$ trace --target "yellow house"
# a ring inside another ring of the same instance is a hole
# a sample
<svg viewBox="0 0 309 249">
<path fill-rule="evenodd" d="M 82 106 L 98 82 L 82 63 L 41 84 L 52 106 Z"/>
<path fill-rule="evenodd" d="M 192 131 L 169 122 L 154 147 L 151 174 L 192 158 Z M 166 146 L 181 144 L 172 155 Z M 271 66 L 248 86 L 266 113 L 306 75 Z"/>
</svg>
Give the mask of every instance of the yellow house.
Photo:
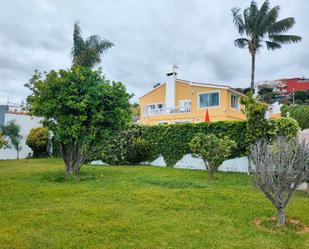
<svg viewBox="0 0 309 249">
<path fill-rule="evenodd" d="M 245 107 L 240 104 L 240 99 L 246 96 L 234 90 L 228 86 L 211 84 L 200 83 L 177 79 L 177 72 L 167 74 L 166 82 L 159 84 L 140 98 L 140 105 L 141 111 L 140 124 L 166 124 L 186 122 L 203 122 L 205 119 L 206 108 L 209 113 L 210 121 L 237 120 L 246 120 L 245 115 L 240 111 Z"/>
</svg>

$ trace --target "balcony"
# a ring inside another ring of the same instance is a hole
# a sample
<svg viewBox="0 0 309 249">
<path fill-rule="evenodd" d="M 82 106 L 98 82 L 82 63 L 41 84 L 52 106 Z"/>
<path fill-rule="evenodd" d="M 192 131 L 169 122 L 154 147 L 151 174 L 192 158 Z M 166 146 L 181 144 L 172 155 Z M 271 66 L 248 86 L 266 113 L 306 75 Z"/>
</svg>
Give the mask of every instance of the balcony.
<svg viewBox="0 0 309 249">
<path fill-rule="evenodd" d="M 172 108 L 159 108 L 155 109 L 147 108 L 146 106 L 144 113 L 144 117 L 157 116 L 163 115 L 167 115 L 178 114 L 187 113 L 191 112 L 191 107 L 187 106 L 179 108 L 178 107 Z"/>
</svg>

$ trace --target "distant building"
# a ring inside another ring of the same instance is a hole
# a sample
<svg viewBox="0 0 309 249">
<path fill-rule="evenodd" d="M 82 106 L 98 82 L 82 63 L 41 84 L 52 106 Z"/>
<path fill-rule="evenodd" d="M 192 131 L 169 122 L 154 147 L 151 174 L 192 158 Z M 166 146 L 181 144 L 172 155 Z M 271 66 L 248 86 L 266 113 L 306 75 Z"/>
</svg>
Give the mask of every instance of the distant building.
<svg viewBox="0 0 309 249">
<path fill-rule="evenodd" d="M 283 79 L 273 80 L 269 81 L 265 81 L 259 82 L 257 86 L 258 88 L 259 89 L 264 87 L 268 87 L 273 88 L 276 93 L 285 97 L 290 97 L 293 93 L 293 92 L 309 90 L 309 79 L 305 78 L 285 78 Z"/>
<path fill-rule="evenodd" d="M 26 158 L 29 154 L 32 154 L 32 150 L 26 145 L 26 140 L 31 128 L 33 128 L 41 126 L 41 118 L 35 117 L 29 115 L 23 110 L 22 105 L 18 105 L 14 104 L 13 105 L 9 104 L 10 105 L 0 105 L 0 131 L 2 126 L 6 125 L 9 121 L 14 120 L 16 124 L 21 127 L 21 134 L 22 138 L 21 145 L 22 149 L 20 152 L 20 158 Z M 16 153 L 15 149 L 11 148 L 7 148 L 5 149 L 0 149 L 0 159 L 16 159 Z"/>
</svg>

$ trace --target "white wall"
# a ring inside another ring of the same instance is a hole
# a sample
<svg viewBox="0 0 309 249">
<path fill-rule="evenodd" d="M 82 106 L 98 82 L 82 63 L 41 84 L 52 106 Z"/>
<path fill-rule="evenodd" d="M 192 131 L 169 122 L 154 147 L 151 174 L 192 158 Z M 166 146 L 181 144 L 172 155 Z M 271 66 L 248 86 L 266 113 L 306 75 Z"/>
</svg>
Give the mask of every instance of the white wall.
<svg viewBox="0 0 309 249">
<path fill-rule="evenodd" d="M 220 167 L 219 166 L 219 171 L 230 172 L 240 172 L 244 173 L 248 172 L 248 161 L 247 157 L 239 157 L 241 158 L 236 158 L 224 161 Z M 194 157 L 190 154 L 186 154 L 182 159 L 178 161 L 174 167 L 175 168 L 198 169 L 205 170 L 205 166 L 203 160 L 199 158 Z M 141 164 L 146 164 L 154 166 L 160 166 L 162 167 L 167 166 L 166 165 L 162 156 L 151 162 L 144 162 Z"/>
<path fill-rule="evenodd" d="M 9 121 L 14 120 L 21 128 L 21 132 L 19 133 L 23 136 L 21 143 L 22 149 L 20 152 L 20 158 L 26 158 L 30 152 L 32 154 L 32 150 L 27 146 L 25 142 L 31 128 L 42 126 L 40 123 L 41 118 L 34 117 L 27 115 L 21 114 L 7 113 L 6 112 L 4 121 L 6 125 Z M 0 149 L 0 159 L 16 159 L 17 155 L 16 150 L 14 149 Z"/>
</svg>

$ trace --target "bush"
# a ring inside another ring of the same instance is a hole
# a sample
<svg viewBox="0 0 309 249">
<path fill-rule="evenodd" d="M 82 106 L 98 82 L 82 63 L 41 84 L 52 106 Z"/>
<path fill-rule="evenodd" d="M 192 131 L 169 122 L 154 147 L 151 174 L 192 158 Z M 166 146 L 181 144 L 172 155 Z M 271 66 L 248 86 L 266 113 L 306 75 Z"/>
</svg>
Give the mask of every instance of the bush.
<svg viewBox="0 0 309 249">
<path fill-rule="evenodd" d="M 128 160 L 127 156 L 134 152 L 132 150 L 134 138 L 143 138 L 149 146 L 148 151 L 143 157 L 143 161 L 150 161 L 162 155 L 167 166 L 172 167 L 185 155 L 191 153 L 189 143 L 198 133 L 213 134 L 219 137 L 227 136 L 236 143 L 236 148 L 232 150 L 229 159 L 248 155 L 249 141 L 247 138 L 247 121 L 219 121 L 208 123 L 187 123 L 164 125 L 144 126 L 134 125 L 114 136 L 107 141 L 103 142 L 101 151 L 94 159 L 100 159 L 106 163 L 115 164 L 130 164 L 133 160 Z M 278 135 L 291 136 L 295 136 L 298 131 L 298 126 L 294 119 L 287 118 L 280 118 L 282 119 L 270 120 L 267 124 L 267 135 L 270 139 Z"/>
<path fill-rule="evenodd" d="M 2 134 L 0 131 L 0 149 L 6 146 L 7 144 L 7 142 L 4 138 L 3 132 Z"/>
<path fill-rule="evenodd" d="M 287 112 L 288 112 L 290 113 L 290 117 L 295 119 L 298 123 L 301 128 L 304 129 L 308 129 L 309 127 L 309 106 L 307 105 L 299 105 L 289 106 L 285 105 L 281 107 L 281 112 L 283 116 L 287 116 Z"/>
<path fill-rule="evenodd" d="M 212 177 L 222 163 L 227 159 L 228 159 L 232 152 L 236 147 L 236 143 L 232 140 L 225 136 L 221 138 L 211 134 L 198 133 L 191 141 L 189 144 L 191 151 L 197 155 L 202 158 L 209 173 L 211 177 Z"/>
<path fill-rule="evenodd" d="M 47 149 L 49 138 L 49 133 L 47 128 L 42 127 L 38 127 L 36 128 L 32 128 L 26 140 L 26 144 L 33 150 L 33 157 L 38 157 L 42 156 L 47 155 Z"/>
</svg>

